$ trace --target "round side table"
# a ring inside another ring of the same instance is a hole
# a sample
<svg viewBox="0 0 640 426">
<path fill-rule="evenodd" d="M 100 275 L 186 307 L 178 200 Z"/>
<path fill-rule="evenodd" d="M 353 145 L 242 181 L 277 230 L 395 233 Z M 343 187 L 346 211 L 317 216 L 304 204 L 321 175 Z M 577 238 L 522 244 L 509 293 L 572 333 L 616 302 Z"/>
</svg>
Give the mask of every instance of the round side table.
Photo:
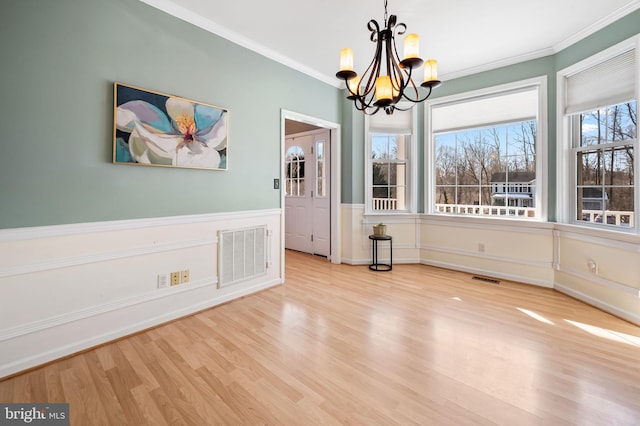
<svg viewBox="0 0 640 426">
<path fill-rule="evenodd" d="M 369 266 L 369 269 L 376 271 L 388 271 L 392 270 L 392 237 L 389 235 L 379 235 L 373 234 L 368 236 L 371 241 L 372 239 L 372 262 Z M 389 263 L 381 263 L 378 258 L 378 241 L 389 241 L 389 245 L 390 255 Z"/>
</svg>

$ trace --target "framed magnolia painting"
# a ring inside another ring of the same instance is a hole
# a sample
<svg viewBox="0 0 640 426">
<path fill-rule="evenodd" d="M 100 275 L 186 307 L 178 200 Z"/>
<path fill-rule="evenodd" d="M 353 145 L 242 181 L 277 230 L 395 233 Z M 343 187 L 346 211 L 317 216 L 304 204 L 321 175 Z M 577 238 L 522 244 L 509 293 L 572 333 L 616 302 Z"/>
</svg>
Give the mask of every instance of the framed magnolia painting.
<svg viewBox="0 0 640 426">
<path fill-rule="evenodd" d="M 114 82 L 114 117 L 113 162 L 117 164 L 135 164 L 139 165 L 222 170 L 226 170 L 228 163 L 228 110 L 216 106 Z"/>
</svg>

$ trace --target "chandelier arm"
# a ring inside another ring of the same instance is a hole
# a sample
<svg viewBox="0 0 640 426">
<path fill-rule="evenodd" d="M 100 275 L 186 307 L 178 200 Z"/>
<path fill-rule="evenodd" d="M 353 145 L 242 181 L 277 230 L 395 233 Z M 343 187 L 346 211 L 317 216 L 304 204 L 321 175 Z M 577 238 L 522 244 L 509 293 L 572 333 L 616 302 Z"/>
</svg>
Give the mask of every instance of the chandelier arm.
<svg viewBox="0 0 640 426">
<path fill-rule="evenodd" d="M 387 27 L 384 34 L 385 40 L 385 51 L 386 55 L 385 59 L 386 65 L 386 73 L 391 79 L 393 84 L 393 79 L 395 72 L 395 68 L 392 53 L 392 44 L 393 38 L 391 37 L 391 33 Z"/>
<path fill-rule="evenodd" d="M 376 43 L 376 51 L 373 58 L 371 62 L 363 74 L 363 79 L 368 76 L 365 88 L 364 96 L 374 93 L 376 79 L 380 74 L 380 62 L 382 54 L 382 37 L 380 33 L 378 33 L 378 37 Z"/>
<path fill-rule="evenodd" d="M 380 47 L 379 34 L 379 24 L 374 18 L 368 22 L 367 27 L 371 33 L 370 40 L 377 45 L 376 53 L 374 54 L 374 58 L 362 75 L 361 78 L 361 82 L 356 89 L 355 93 L 348 88 L 352 96 L 354 96 L 354 101 L 359 100 L 362 104 L 366 104 L 365 99 L 372 89 L 371 82 L 371 74 L 367 79 L 367 74 L 375 63 L 375 59 L 379 54 Z M 364 90 L 361 92 L 362 83 L 364 83 Z"/>
<path fill-rule="evenodd" d="M 411 101 L 411 102 L 418 103 L 425 101 L 428 97 L 429 98 L 432 92 L 432 88 L 436 86 L 425 86 L 429 89 L 428 90 L 425 96 L 421 98 L 418 97 L 418 90 L 416 86 L 414 85 L 415 90 L 417 97 L 416 101 L 405 97 L 407 99 Z M 424 86 L 423 86 L 421 87 L 426 87 Z"/>
<path fill-rule="evenodd" d="M 364 84 L 364 88 L 357 97 L 357 101 L 360 105 L 360 110 L 364 111 L 368 108 L 374 107 L 375 99 L 375 82 L 380 73 L 380 61 L 382 54 L 382 47 L 383 37 L 379 29 L 378 23 L 374 20 L 369 21 L 369 28 L 372 32 L 371 40 L 376 43 L 376 51 L 372 60 L 363 74 L 361 80 Z"/>
<path fill-rule="evenodd" d="M 387 27 L 385 37 L 386 62 L 387 74 L 390 79 L 390 83 L 393 89 L 399 94 L 402 92 L 402 89 L 405 84 L 403 76 L 399 65 L 399 61 L 395 49 L 395 40 L 393 36 L 393 31 Z"/>
<path fill-rule="evenodd" d="M 376 113 L 380 108 L 379 106 L 371 104 L 372 105 L 368 105 L 361 102 L 360 105 L 358 102 L 354 102 L 354 104 L 355 108 L 359 111 L 361 111 L 367 115 L 372 115 Z M 372 112 L 371 108 L 374 108 Z"/>
<path fill-rule="evenodd" d="M 401 71 L 405 73 L 407 77 L 406 83 L 404 85 L 398 96 L 398 102 L 402 97 L 406 100 L 411 102 L 416 103 L 419 96 L 415 83 L 412 79 L 412 75 L 413 67 L 410 66 L 406 67 L 402 67 Z M 415 99 L 410 97 L 406 92 L 412 87 L 415 94 Z"/>
<path fill-rule="evenodd" d="M 366 109 L 360 110 L 366 115 L 373 115 L 377 113 L 380 109 L 380 106 L 374 105 Z"/>
<path fill-rule="evenodd" d="M 419 58 L 415 58 L 411 61 L 403 60 L 401 61 L 398 53 L 397 46 L 395 42 L 395 35 L 403 35 L 406 31 L 406 25 L 403 23 L 399 23 L 394 30 L 393 43 L 392 42 L 394 58 L 398 72 L 402 77 L 402 71 L 404 71 L 407 77 L 406 82 L 401 79 L 402 84 L 399 85 L 399 94 L 398 98 L 403 97 L 406 99 L 411 100 L 404 93 L 409 84 L 413 85 L 415 89 L 415 84 L 411 78 L 413 68 L 421 65 L 423 61 Z"/>
</svg>

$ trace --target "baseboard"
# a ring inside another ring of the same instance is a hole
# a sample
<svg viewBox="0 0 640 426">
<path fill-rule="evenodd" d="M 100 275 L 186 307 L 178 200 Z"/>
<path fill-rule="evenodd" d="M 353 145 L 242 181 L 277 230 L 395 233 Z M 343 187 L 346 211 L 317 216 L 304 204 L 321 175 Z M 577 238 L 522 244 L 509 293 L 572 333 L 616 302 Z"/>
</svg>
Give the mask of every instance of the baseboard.
<svg viewBox="0 0 640 426">
<path fill-rule="evenodd" d="M 580 292 L 564 285 L 556 284 L 553 288 L 558 291 L 574 298 L 618 317 L 634 324 L 640 326 L 640 316 L 626 311 Z"/>
</svg>

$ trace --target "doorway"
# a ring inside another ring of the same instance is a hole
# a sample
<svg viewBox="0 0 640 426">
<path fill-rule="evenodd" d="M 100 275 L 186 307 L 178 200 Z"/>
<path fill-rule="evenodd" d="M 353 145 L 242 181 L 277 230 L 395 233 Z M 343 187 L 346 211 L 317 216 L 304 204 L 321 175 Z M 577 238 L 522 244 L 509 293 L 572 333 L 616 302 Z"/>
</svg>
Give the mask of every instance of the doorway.
<svg viewBox="0 0 640 426">
<path fill-rule="evenodd" d="M 290 134 L 287 127 L 285 143 L 285 176 L 284 180 L 285 202 L 285 248 L 320 256 L 329 257 L 330 253 L 330 231 L 331 227 L 330 206 L 331 175 L 330 130 L 322 128 L 316 128 L 308 131 Z M 295 128 L 300 126 L 288 126 Z"/>
<path fill-rule="evenodd" d="M 285 247 L 300 251 L 327 257 L 333 263 L 340 263 L 340 255 L 339 234 L 341 226 L 339 215 L 340 179 L 339 173 L 340 167 L 339 143 L 340 139 L 339 124 L 333 123 L 285 110 L 281 114 L 282 134 L 282 173 L 281 204 L 283 208 L 282 222 L 283 260 Z"/>
</svg>

